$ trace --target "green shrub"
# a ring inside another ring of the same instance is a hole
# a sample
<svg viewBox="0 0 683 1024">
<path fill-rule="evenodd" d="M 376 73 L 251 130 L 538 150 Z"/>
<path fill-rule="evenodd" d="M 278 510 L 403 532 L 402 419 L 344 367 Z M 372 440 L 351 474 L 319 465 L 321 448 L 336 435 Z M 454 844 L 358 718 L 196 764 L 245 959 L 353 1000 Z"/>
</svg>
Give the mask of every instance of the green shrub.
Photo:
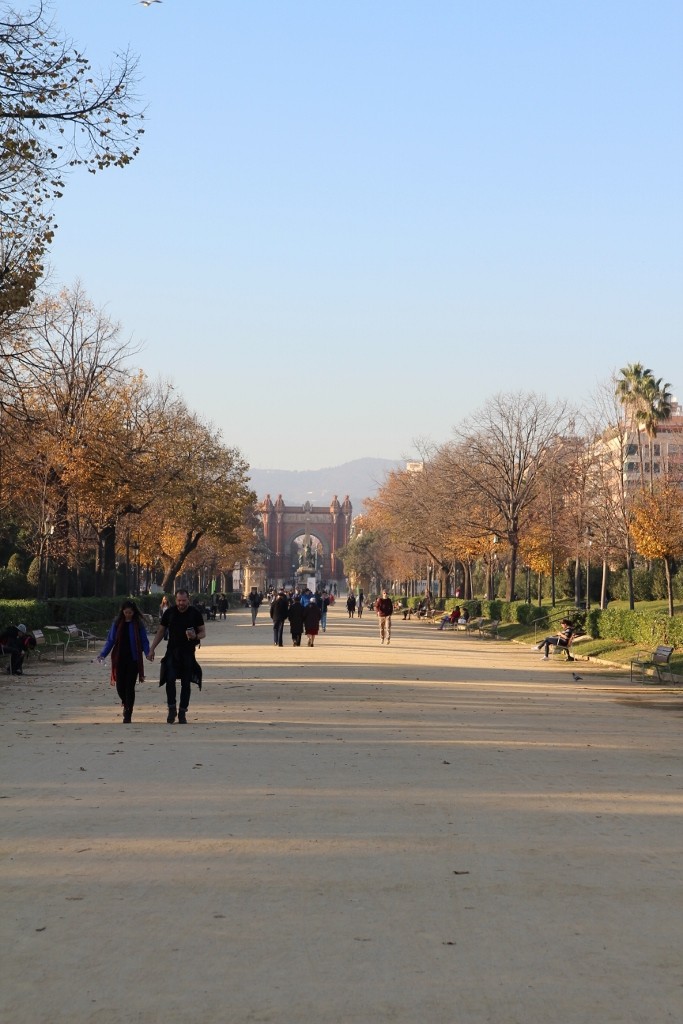
<svg viewBox="0 0 683 1024">
<path fill-rule="evenodd" d="M 514 616 L 510 621 L 515 621 L 521 624 L 532 624 L 536 622 L 547 624 L 548 620 L 548 609 L 523 602 L 517 602 L 511 606 Z"/>
<path fill-rule="evenodd" d="M 586 616 L 586 631 L 593 639 L 597 639 L 600 635 L 600 620 L 602 612 L 598 607 L 589 611 Z"/>
<path fill-rule="evenodd" d="M 29 629 L 41 629 L 47 625 L 65 626 L 73 623 L 92 626 L 111 622 L 119 612 L 123 598 L 119 596 L 106 598 L 73 598 L 61 600 L 53 599 L 41 601 L 29 599 L 21 600 L 0 600 L 0 627 L 11 624 L 25 623 Z M 160 601 L 160 595 L 140 595 L 136 602 L 142 611 L 157 615 Z"/>
<path fill-rule="evenodd" d="M 634 567 L 633 572 L 633 588 L 635 601 L 649 601 L 655 598 L 655 577 L 654 570 L 649 570 L 643 567 Z M 625 568 L 611 575 L 610 593 L 613 599 L 628 601 L 628 576 Z"/>
<path fill-rule="evenodd" d="M 471 618 L 476 618 L 482 616 L 482 606 L 480 601 L 476 599 L 472 599 L 461 602 L 461 608 L 464 609 L 466 608 Z"/>
<path fill-rule="evenodd" d="M 14 552 L 9 558 L 7 564 L 7 568 L 13 573 L 21 575 L 25 575 L 24 561 L 22 557 L 18 552 Z"/>
<path fill-rule="evenodd" d="M 50 615 L 50 610 L 47 603 L 34 600 L 0 600 L 0 628 L 21 623 L 25 624 L 29 630 L 39 629 L 48 624 L 53 624 Z"/>
<path fill-rule="evenodd" d="M 683 618 L 671 618 L 663 612 L 633 611 L 608 607 L 602 611 L 596 610 L 590 613 L 590 625 L 591 635 L 598 638 L 621 639 L 631 644 L 650 649 L 662 644 L 672 645 L 679 648 L 683 645 Z"/>
<path fill-rule="evenodd" d="M 504 621 L 503 616 L 503 608 L 506 603 L 498 599 L 492 600 L 481 600 L 481 615 L 488 619 L 494 619 L 500 621 Z"/>
<path fill-rule="evenodd" d="M 22 599 L 32 597 L 35 593 L 35 588 L 28 581 L 23 573 L 14 572 L 8 568 L 0 568 L 0 599 Z"/>
</svg>

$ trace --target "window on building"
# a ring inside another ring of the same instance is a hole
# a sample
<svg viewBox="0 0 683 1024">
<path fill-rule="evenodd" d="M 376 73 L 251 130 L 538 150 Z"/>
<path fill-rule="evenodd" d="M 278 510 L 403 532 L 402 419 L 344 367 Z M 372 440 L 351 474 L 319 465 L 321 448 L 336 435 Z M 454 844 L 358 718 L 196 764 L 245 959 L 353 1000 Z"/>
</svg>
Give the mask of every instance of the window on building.
<svg viewBox="0 0 683 1024">
<path fill-rule="evenodd" d="M 655 474 L 656 474 L 660 473 L 660 463 L 654 463 L 653 466 L 653 470 Z"/>
<path fill-rule="evenodd" d="M 637 454 L 638 448 L 639 447 L 635 444 L 629 444 L 627 447 L 627 455 L 631 456 Z"/>
<path fill-rule="evenodd" d="M 653 455 L 657 457 L 661 456 L 661 447 L 659 443 L 657 443 L 653 445 Z"/>
</svg>

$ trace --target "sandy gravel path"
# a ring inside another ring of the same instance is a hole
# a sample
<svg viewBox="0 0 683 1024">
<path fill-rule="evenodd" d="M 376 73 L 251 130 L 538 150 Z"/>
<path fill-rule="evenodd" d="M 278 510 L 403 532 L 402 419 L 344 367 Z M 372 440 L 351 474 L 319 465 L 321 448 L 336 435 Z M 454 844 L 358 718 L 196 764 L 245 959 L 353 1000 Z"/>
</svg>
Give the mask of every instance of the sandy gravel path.
<svg viewBox="0 0 683 1024">
<path fill-rule="evenodd" d="M 556 1024 L 661 1024 L 683 1020 L 683 935 L 681 903 L 683 693 L 636 686 L 587 666 L 543 662 L 530 650 L 396 620 L 391 648 L 379 645 L 374 617 L 350 621 L 340 606 L 314 648 L 274 648 L 266 613 L 252 630 L 247 612 L 232 613 L 227 623 L 212 623 L 201 654 L 206 686 L 194 692 L 187 726 L 168 726 L 154 667 L 139 694 L 132 726 L 124 726 L 105 670 L 82 655 L 64 667 L 41 663 L 21 679 L 2 683 L 0 819 L 3 863 L 1 1020 L 18 1024 L 197 1024 L 265 1022 L 276 1024 Z"/>
</svg>

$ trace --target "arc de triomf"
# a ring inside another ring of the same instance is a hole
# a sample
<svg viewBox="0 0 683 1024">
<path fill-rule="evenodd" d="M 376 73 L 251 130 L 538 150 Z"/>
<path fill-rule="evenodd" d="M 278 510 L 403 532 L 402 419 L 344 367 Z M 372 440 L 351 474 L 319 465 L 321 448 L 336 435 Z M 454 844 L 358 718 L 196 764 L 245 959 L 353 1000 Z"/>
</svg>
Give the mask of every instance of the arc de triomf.
<svg viewBox="0 0 683 1024">
<path fill-rule="evenodd" d="M 275 585 L 281 586 L 292 580 L 297 568 L 300 545 L 296 543 L 306 537 L 318 540 L 320 553 L 317 557 L 317 565 L 321 578 L 326 585 L 339 585 L 344 577 L 343 564 L 336 554 L 351 538 L 352 507 L 348 494 L 340 505 L 336 495 L 328 506 L 313 506 L 309 501 L 302 505 L 286 505 L 280 494 L 274 504 L 267 494 L 259 509 L 262 521 L 264 538 L 269 552 L 267 559 L 267 579 Z"/>
</svg>

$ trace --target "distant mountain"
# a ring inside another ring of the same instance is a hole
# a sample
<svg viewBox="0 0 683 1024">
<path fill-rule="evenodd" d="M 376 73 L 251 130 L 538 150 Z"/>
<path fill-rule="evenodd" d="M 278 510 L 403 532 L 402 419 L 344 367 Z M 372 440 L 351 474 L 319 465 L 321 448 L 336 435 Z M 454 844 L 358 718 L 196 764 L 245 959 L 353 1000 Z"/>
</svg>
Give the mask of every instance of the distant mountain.
<svg viewBox="0 0 683 1024">
<path fill-rule="evenodd" d="M 339 466 L 315 470 L 293 471 L 269 469 L 250 469 L 251 486 L 262 501 L 268 493 L 274 503 L 280 493 L 286 504 L 295 505 L 310 501 L 312 505 L 328 505 L 336 494 L 341 503 L 348 493 L 355 514 L 360 514 L 365 498 L 374 496 L 384 481 L 386 475 L 389 471 L 406 465 L 403 461 L 378 458 L 362 458 L 345 463 Z"/>
</svg>

